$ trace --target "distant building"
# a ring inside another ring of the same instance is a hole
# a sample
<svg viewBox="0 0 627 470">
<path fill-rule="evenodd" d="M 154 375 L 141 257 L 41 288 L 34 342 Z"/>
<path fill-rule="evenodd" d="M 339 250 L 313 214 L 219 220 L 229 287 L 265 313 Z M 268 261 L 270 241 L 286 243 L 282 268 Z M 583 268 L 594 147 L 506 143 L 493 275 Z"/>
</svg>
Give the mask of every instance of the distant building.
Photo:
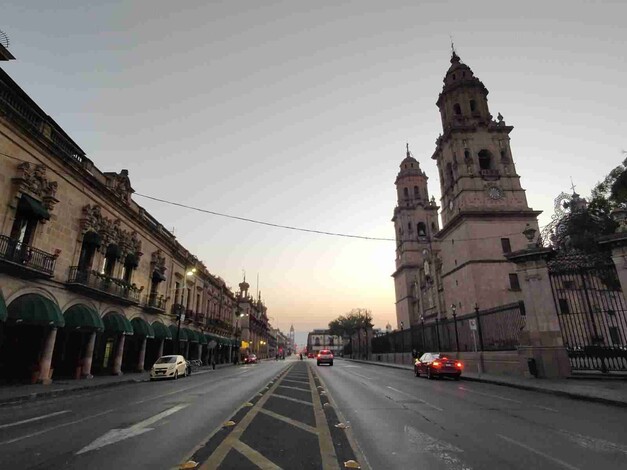
<svg viewBox="0 0 627 470">
<path fill-rule="evenodd" d="M 334 355 L 339 355 L 343 349 L 343 345 L 342 338 L 339 336 L 330 335 L 326 329 L 316 329 L 309 333 L 308 332 L 307 345 L 307 351 L 316 353 L 324 348 L 333 351 Z"/>
</svg>

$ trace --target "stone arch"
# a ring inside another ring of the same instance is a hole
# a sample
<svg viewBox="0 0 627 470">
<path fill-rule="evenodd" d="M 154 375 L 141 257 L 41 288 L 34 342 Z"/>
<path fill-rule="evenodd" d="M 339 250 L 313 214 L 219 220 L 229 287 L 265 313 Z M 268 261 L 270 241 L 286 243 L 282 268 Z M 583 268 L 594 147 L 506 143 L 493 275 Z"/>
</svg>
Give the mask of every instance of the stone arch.
<svg viewBox="0 0 627 470">
<path fill-rule="evenodd" d="M 38 287 L 26 287 L 19 289 L 8 297 L 5 297 L 5 300 L 7 307 L 16 299 L 24 295 L 29 294 L 37 294 L 42 296 L 52 301 L 60 308 L 60 305 L 56 298 L 52 292 L 46 289 L 36 286 Z"/>
<path fill-rule="evenodd" d="M 493 161 L 492 154 L 487 149 L 483 149 L 478 153 L 479 165 L 479 166 L 481 170 L 487 170 L 492 169 L 493 165 Z"/>
<path fill-rule="evenodd" d="M 454 111 L 454 114 L 457 116 L 461 116 L 462 114 L 461 107 L 459 103 L 455 103 L 453 107 Z"/>
<path fill-rule="evenodd" d="M 419 222 L 417 225 L 417 235 L 420 237 L 426 237 L 427 235 L 427 228 L 424 222 Z"/>
</svg>

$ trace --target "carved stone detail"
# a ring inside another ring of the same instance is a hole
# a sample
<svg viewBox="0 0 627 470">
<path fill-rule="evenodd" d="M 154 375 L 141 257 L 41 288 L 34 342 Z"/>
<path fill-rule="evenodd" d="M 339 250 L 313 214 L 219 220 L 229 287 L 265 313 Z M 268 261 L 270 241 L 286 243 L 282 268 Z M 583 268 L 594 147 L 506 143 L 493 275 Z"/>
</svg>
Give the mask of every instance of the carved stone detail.
<svg viewBox="0 0 627 470">
<path fill-rule="evenodd" d="M 121 219 L 112 220 L 102 215 L 101 207 L 98 205 L 91 206 L 89 204 L 83 207 L 83 216 L 80 220 L 81 230 L 82 235 L 90 231 L 94 231 L 100 235 L 102 241 L 101 248 L 102 254 L 106 253 L 107 247 L 111 244 L 119 245 L 121 257 L 125 257 L 128 254 L 135 254 L 138 258 L 144 254 L 141 251 L 142 244 L 136 231 L 129 232 L 121 228 Z"/>
<path fill-rule="evenodd" d="M 18 192 L 27 194 L 42 202 L 45 208 L 49 211 L 53 211 L 55 204 L 60 201 L 56 198 L 56 193 L 58 189 L 58 183 L 55 181 L 49 181 L 46 175 L 47 169 L 45 165 L 39 164 L 32 167 L 31 163 L 27 162 L 23 162 L 17 166 L 17 176 L 11 179 L 17 187 Z"/>
<path fill-rule="evenodd" d="M 151 265 L 153 270 L 158 272 L 164 276 L 166 269 L 167 271 L 166 264 L 166 259 L 161 250 L 160 249 L 152 253 L 151 258 Z"/>
<path fill-rule="evenodd" d="M 110 172 L 105 173 L 107 180 L 107 187 L 120 199 L 127 205 L 129 205 L 131 201 L 131 196 L 134 191 L 131 186 L 129 177 L 128 176 L 128 170 L 124 169 L 120 173 Z"/>
</svg>

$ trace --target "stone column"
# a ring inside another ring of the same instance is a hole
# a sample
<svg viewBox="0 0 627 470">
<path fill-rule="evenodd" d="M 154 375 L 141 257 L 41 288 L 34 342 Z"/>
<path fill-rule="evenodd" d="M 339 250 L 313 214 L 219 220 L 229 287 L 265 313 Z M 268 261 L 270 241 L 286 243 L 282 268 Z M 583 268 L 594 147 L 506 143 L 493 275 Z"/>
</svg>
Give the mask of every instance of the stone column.
<svg viewBox="0 0 627 470">
<path fill-rule="evenodd" d="M 147 341 L 147 337 L 142 337 L 141 342 L 138 360 L 136 371 L 141 372 L 145 371 L 144 370 L 144 364 L 146 351 Z"/>
<path fill-rule="evenodd" d="M 82 359 L 82 366 L 81 377 L 83 378 L 90 379 L 94 377 L 91 374 L 91 369 L 93 357 L 95 343 L 96 337 L 96 332 L 92 332 L 88 339 L 84 356 Z"/>
<path fill-rule="evenodd" d="M 550 283 L 547 260 L 553 253 L 552 248 L 531 247 L 506 255 L 508 260 L 516 264 L 524 302 L 525 324 L 521 334 L 520 345 L 518 349 L 521 371 L 524 376 L 531 377 L 528 366 L 528 359 L 535 359 L 539 378 L 561 378 L 568 377 L 571 373 L 571 366 L 563 343 L 561 330 Z"/>
<path fill-rule="evenodd" d="M 124 350 L 125 337 L 122 333 L 118 339 L 118 343 L 115 357 L 114 358 L 112 373 L 114 375 L 123 375 L 123 372 L 121 370 L 123 354 Z"/>
<path fill-rule="evenodd" d="M 48 333 L 44 342 L 42 353 L 39 362 L 39 377 L 38 382 L 48 386 L 52 381 L 50 377 L 50 372 L 51 364 L 57 332 L 57 328 L 52 328 Z"/>
</svg>

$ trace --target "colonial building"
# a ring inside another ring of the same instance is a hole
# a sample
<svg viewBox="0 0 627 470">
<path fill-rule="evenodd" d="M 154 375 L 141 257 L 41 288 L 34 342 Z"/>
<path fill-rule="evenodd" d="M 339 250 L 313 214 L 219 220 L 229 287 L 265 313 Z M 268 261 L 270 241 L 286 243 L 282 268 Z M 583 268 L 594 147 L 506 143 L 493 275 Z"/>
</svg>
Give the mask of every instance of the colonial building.
<svg viewBox="0 0 627 470">
<path fill-rule="evenodd" d="M 265 358 L 269 357 L 269 331 L 270 327 L 267 314 L 267 308 L 261 300 L 261 293 L 256 300 L 249 294 L 248 290 L 250 286 L 246 281 L 244 276 L 243 282 L 239 284 L 240 291 L 237 294 L 237 327 L 240 332 L 241 338 L 241 356 L 254 354 L 259 358 Z"/>
<path fill-rule="evenodd" d="M 329 334 L 328 330 L 322 329 L 315 329 L 308 334 L 307 343 L 307 351 L 316 353 L 323 349 L 327 349 L 332 351 L 334 355 L 339 355 L 342 353 L 343 345 L 341 337 Z"/>
<path fill-rule="evenodd" d="M 239 301 L 219 277 L 212 275 L 202 262 L 179 243 L 174 235 L 132 199 L 133 189 L 128 171 L 102 172 L 58 124 L 27 95 L 4 71 L 0 69 L 0 379 L 50 382 L 53 377 L 88 377 L 92 374 L 117 374 L 148 369 L 160 354 L 180 352 L 190 359 L 229 361 L 238 344 L 233 336 L 235 311 Z M 7 57 L 2 48 L 0 44 L 0 58 Z"/>
<path fill-rule="evenodd" d="M 538 230 L 537 217 L 541 212 L 530 209 L 514 163 L 509 134 L 513 129 L 500 115 L 494 120 L 488 105 L 488 90 L 467 65 L 453 52 L 442 90 L 437 100 L 443 131 L 436 141 L 436 148 L 431 158 L 436 161 L 440 178 L 442 228 L 439 227 L 437 206 L 434 198 L 429 199 L 426 176 L 408 148 L 396 179 L 397 203 L 393 218 L 397 240 L 395 280 L 397 321 L 400 328 L 446 316 L 455 304 L 458 313 L 469 313 L 477 306 L 483 309 L 520 301 L 520 289 L 515 267 L 503 254 L 526 247 L 528 242 L 522 232 L 528 227 Z"/>
</svg>

